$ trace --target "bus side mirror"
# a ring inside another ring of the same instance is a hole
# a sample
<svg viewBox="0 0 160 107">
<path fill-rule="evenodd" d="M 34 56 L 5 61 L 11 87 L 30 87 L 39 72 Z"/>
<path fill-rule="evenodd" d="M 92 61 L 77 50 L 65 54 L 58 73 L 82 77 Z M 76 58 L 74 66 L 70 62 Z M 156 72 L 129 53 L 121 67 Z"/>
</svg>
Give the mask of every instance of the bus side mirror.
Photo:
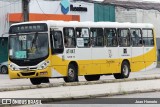
<svg viewBox="0 0 160 107">
<path fill-rule="evenodd" d="M 1 37 L 2 38 L 1 41 L 1 45 L 4 46 L 5 42 L 4 37 L 3 39 L 4 35 L 9 34 L 7 33 L 3 33 Z"/>
<path fill-rule="evenodd" d="M 50 33 L 51 43 L 51 53 L 54 54 L 53 44 L 53 40 L 54 30 L 52 29 L 50 29 Z"/>
</svg>

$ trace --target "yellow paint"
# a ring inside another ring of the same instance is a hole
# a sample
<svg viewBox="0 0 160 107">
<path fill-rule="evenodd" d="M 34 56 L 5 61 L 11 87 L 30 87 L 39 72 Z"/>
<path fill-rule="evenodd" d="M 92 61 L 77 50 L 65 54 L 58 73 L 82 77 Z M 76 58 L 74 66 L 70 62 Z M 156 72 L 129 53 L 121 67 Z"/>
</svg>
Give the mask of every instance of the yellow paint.
<svg viewBox="0 0 160 107">
<path fill-rule="evenodd" d="M 121 64 L 124 59 L 109 59 L 111 60 L 105 59 L 107 60 L 101 59 L 103 60 L 79 60 L 75 61 L 78 65 L 78 75 L 83 75 L 100 74 L 105 74 L 120 73 L 121 71 Z M 128 61 L 129 59 L 131 70 L 134 72 L 139 71 L 143 69 L 144 69 L 149 66 L 154 62 L 157 60 L 156 57 L 156 49 L 154 46 L 154 48 L 145 54 L 140 56 L 135 57 L 127 59 Z M 50 60 L 50 64 L 46 69 L 42 70 L 37 70 L 34 72 L 38 73 L 46 71 L 48 71 L 48 74 L 46 75 L 38 76 L 41 77 L 51 77 L 52 75 L 51 68 L 54 69 L 63 76 L 67 76 L 67 73 L 68 65 L 70 62 L 70 60 L 64 60 L 61 56 L 61 58 L 56 55 L 51 55 L 45 60 Z M 10 68 L 9 70 L 9 75 L 11 79 L 16 78 L 32 78 L 36 77 L 36 75 L 30 76 L 23 76 L 19 74 L 24 71 L 12 71 Z M 16 74 L 18 73 L 20 76 L 20 77 Z"/>
<path fill-rule="evenodd" d="M 121 64 L 124 59 L 115 59 L 107 60 L 101 59 L 103 60 L 78 60 L 74 62 L 77 62 L 79 68 L 78 71 L 79 75 L 83 75 L 96 74 L 103 74 L 120 73 L 121 71 Z M 132 72 L 136 72 L 141 70 L 144 69 L 152 64 L 152 63 L 157 61 L 155 51 L 156 53 L 156 48 L 154 47 L 153 49 L 146 53 L 146 54 L 131 58 L 127 59 L 130 63 L 130 65 Z M 57 65 L 53 65 L 53 67 L 57 67 L 57 69 L 59 68 L 59 70 L 58 71 L 61 75 L 66 76 L 67 72 L 67 67 L 70 61 L 71 60 L 63 60 L 57 56 L 55 55 L 53 59 L 52 60 L 56 62 Z M 60 68 L 61 66 L 60 65 L 61 63 L 66 66 L 66 71 L 64 68 L 63 70 L 61 69 Z"/>
</svg>

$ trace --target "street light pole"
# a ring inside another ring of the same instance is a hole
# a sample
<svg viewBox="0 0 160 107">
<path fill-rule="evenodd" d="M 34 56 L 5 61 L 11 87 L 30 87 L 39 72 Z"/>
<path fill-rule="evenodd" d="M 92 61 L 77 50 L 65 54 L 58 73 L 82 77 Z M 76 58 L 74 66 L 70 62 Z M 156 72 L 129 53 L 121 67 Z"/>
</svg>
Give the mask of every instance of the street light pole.
<svg viewBox="0 0 160 107">
<path fill-rule="evenodd" d="M 22 0 L 22 6 L 23 20 L 24 22 L 29 21 L 29 4 L 30 0 Z"/>
</svg>

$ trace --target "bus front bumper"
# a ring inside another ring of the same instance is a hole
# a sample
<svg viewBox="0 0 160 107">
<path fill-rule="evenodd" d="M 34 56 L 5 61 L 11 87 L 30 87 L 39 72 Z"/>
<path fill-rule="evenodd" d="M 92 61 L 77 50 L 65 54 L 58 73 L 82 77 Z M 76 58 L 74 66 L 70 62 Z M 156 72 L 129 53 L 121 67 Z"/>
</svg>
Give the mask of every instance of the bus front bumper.
<svg viewBox="0 0 160 107">
<path fill-rule="evenodd" d="M 10 69 L 9 70 L 9 75 L 10 79 L 14 79 L 27 78 L 32 78 L 47 77 L 51 77 L 51 74 L 50 67 L 48 67 L 42 70 L 36 70 L 24 71 L 20 70 L 22 71 L 14 71 Z"/>
</svg>

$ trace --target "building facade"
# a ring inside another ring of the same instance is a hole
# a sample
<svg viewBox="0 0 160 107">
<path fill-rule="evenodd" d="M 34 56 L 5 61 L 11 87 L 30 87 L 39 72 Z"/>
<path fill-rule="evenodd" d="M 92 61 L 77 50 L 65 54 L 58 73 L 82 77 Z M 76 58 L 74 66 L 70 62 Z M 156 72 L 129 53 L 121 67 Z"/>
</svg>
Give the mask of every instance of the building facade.
<svg viewBox="0 0 160 107">
<path fill-rule="evenodd" d="M 51 20 L 55 20 L 74 21 L 115 21 L 115 7 L 110 5 L 105 5 L 97 3 L 92 2 L 88 2 L 72 0 L 30 0 L 29 7 L 29 21 Z M 5 34 L 9 30 L 9 26 L 13 23 L 23 22 L 22 7 L 22 0 L 0 0 L 0 41 L 3 37 L 5 42 L 4 46 L 0 45 L 0 63 L 3 62 L 8 59 L 8 55 L 5 53 L 8 53 L 7 49 L 8 39 L 7 41 L 8 36 L 9 35 Z"/>
</svg>

